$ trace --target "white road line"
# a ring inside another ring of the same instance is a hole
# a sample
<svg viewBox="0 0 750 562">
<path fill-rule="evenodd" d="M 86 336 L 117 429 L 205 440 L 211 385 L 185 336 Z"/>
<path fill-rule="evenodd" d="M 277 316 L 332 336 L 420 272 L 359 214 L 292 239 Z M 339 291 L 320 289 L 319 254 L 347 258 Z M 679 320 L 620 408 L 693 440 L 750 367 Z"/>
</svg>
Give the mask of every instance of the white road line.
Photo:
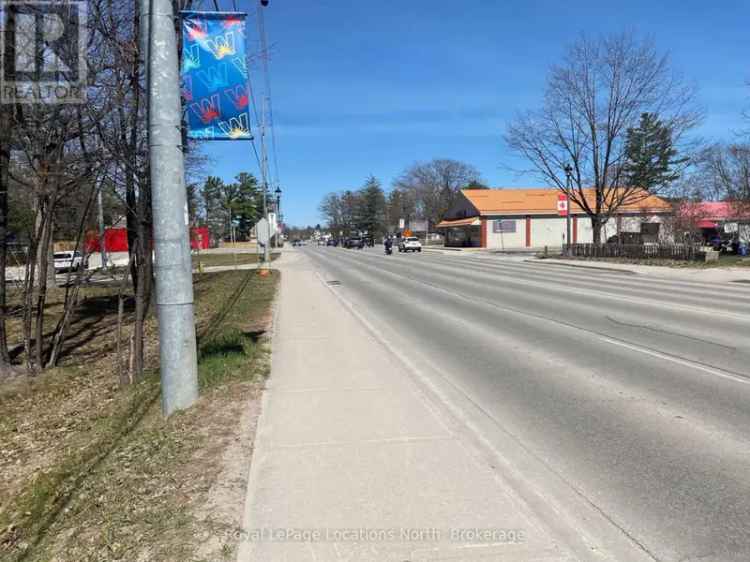
<svg viewBox="0 0 750 562">
<path fill-rule="evenodd" d="M 697 370 L 705 372 L 709 374 L 744 384 L 750 384 L 750 379 L 735 375 L 716 368 L 707 366 L 688 360 L 655 351 L 632 344 L 620 341 L 603 336 L 599 336 L 600 340 L 607 343 L 629 349 L 629 350 L 644 354 Z"/>
</svg>

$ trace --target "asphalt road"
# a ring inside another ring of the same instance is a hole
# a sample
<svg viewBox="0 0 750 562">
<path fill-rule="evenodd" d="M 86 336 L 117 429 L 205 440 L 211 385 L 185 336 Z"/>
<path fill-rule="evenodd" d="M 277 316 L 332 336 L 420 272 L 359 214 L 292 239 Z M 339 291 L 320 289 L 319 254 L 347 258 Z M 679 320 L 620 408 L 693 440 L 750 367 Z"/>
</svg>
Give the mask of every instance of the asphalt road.
<svg viewBox="0 0 750 562">
<path fill-rule="evenodd" d="M 750 560 L 750 287 L 730 284 L 719 286 L 512 260 L 424 253 L 384 256 L 381 247 L 362 251 L 323 247 L 301 249 L 339 293 L 407 360 L 455 390 L 475 412 L 480 437 L 499 449 L 510 440 L 559 480 L 548 492 L 550 500 L 568 486 L 570 493 L 602 516 L 654 560 Z"/>
</svg>

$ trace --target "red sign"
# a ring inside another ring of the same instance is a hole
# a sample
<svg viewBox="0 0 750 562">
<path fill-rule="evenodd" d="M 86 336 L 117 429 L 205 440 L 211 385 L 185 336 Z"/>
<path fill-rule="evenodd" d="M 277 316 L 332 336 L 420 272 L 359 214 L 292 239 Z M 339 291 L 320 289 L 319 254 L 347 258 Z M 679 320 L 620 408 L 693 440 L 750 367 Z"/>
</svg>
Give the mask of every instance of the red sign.
<svg viewBox="0 0 750 562">
<path fill-rule="evenodd" d="M 558 212 L 559 216 L 563 216 L 563 217 L 568 215 L 568 203 L 567 196 L 561 192 L 558 196 L 557 207 Z"/>
</svg>

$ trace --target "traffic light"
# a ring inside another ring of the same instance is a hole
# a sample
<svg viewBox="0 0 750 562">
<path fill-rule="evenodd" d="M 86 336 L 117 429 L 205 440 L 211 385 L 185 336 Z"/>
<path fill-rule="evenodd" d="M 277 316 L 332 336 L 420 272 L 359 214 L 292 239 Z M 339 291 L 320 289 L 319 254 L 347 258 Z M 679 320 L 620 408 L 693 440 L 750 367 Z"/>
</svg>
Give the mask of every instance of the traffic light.
<svg viewBox="0 0 750 562">
<path fill-rule="evenodd" d="M 262 6 L 267 7 L 269 4 L 269 0 L 261 0 L 261 4 Z"/>
</svg>

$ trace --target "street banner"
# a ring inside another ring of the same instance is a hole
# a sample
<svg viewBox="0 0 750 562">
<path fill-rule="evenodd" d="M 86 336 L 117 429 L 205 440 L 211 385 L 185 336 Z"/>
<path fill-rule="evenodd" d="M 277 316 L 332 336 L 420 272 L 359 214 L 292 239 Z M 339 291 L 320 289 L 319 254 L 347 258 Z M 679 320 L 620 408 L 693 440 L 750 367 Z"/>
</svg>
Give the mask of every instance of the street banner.
<svg viewBox="0 0 750 562">
<path fill-rule="evenodd" d="M 182 92 L 185 108 L 188 138 L 206 140 L 251 140 L 249 107 L 250 99 L 246 53 L 246 39 L 245 14 L 233 12 L 182 12 Z"/>
<path fill-rule="evenodd" d="M 567 195 L 561 192 L 558 196 L 557 208 L 559 216 L 564 217 L 568 215 L 568 204 Z"/>
</svg>

